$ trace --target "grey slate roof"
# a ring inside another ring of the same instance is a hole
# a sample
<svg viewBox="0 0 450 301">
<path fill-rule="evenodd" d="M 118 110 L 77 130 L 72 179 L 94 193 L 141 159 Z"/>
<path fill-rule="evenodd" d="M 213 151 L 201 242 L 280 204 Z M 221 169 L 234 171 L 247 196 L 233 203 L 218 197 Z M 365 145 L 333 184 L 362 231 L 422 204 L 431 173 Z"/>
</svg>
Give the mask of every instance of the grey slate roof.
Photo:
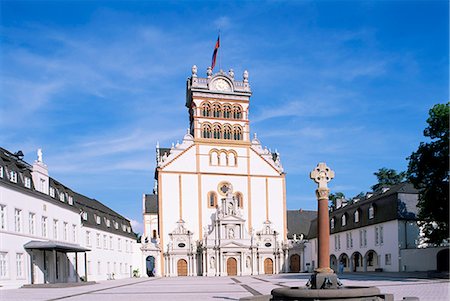
<svg viewBox="0 0 450 301">
<path fill-rule="evenodd" d="M 69 243 L 53 241 L 37 241 L 33 240 L 25 244 L 24 247 L 26 249 L 50 250 L 53 250 L 67 252 L 81 252 L 90 251 L 90 249 L 81 246 L 77 244 L 73 244 Z"/>
<path fill-rule="evenodd" d="M 341 232 L 393 220 L 417 220 L 418 208 L 417 209 L 418 192 L 411 183 L 404 182 L 393 186 L 386 192 L 379 192 L 368 198 L 363 199 L 359 201 L 340 208 L 330 212 L 330 219 L 335 218 L 335 225 L 334 229 L 330 229 L 330 234 Z M 317 237 L 317 227 L 311 226 L 309 234 L 310 238 Z M 369 220 L 368 213 L 371 204 L 374 208 L 374 217 Z M 360 219 L 358 223 L 354 222 L 354 214 L 357 209 L 360 213 Z M 341 219 L 344 214 L 347 214 L 347 224 L 344 226 L 341 225 Z"/>
<path fill-rule="evenodd" d="M 145 194 L 145 204 L 144 213 L 148 213 L 157 214 L 158 212 L 158 195 L 152 194 Z"/>
<path fill-rule="evenodd" d="M 288 239 L 292 239 L 294 234 L 298 236 L 302 233 L 307 240 L 308 235 L 311 224 L 311 221 L 317 217 L 317 211 L 305 210 L 299 209 L 301 210 L 287 210 L 287 217 Z"/>
<path fill-rule="evenodd" d="M 104 231 L 136 239 L 131 227 L 130 221 L 115 211 L 96 200 L 89 198 L 74 191 L 53 178 L 49 177 L 49 186 L 55 188 L 55 198 L 36 190 L 31 175 L 33 167 L 32 166 L 4 148 L 0 147 L 0 164 L 4 169 L 3 178 L 0 177 L 0 183 L 13 189 L 19 190 L 23 193 L 29 194 L 66 209 L 80 213 L 83 212 L 88 212 L 88 220 L 81 219 L 82 225 L 100 229 Z M 69 204 L 67 199 L 63 202 L 59 200 L 59 192 L 65 193 L 65 195 L 73 197 L 73 205 Z M 11 182 L 8 173 L 11 169 L 17 172 L 17 183 Z M 31 181 L 31 188 L 25 188 L 23 176 L 29 177 Z M 101 216 L 101 223 L 97 224 L 94 217 L 96 215 Z M 130 232 L 122 230 L 122 224 L 131 229 Z M 110 227 L 107 227 L 104 218 L 110 219 Z M 114 228 L 113 220 L 119 223 L 118 229 Z"/>
</svg>

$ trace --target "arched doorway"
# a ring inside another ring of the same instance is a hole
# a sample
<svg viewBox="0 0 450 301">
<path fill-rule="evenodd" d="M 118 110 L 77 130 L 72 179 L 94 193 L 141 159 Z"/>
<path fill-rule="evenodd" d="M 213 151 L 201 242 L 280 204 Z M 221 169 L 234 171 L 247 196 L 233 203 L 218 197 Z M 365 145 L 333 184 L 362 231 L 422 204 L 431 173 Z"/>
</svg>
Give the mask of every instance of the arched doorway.
<svg viewBox="0 0 450 301">
<path fill-rule="evenodd" d="M 372 250 L 370 250 L 365 254 L 364 258 L 365 266 L 365 271 L 375 271 L 376 268 L 378 268 L 378 256 L 376 252 Z"/>
<path fill-rule="evenodd" d="M 150 277 L 154 277 L 155 269 L 155 258 L 152 256 L 147 256 L 146 261 L 146 274 Z"/>
<path fill-rule="evenodd" d="M 348 272 L 350 271 L 349 266 L 349 258 L 347 254 L 345 253 L 344 253 L 340 255 L 339 258 L 338 264 L 340 264 L 339 272 Z"/>
<path fill-rule="evenodd" d="M 290 258 L 290 272 L 298 273 L 300 270 L 300 256 L 297 254 L 293 254 Z"/>
<path fill-rule="evenodd" d="M 439 272 L 446 271 L 448 272 L 449 270 L 449 249 L 446 249 L 439 251 L 436 256 L 437 264 L 437 269 Z"/>
<path fill-rule="evenodd" d="M 264 273 L 267 274 L 273 274 L 273 263 L 272 259 L 268 258 L 267 257 L 264 261 Z"/>
<path fill-rule="evenodd" d="M 354 272 L 358 272 L 363 271 L 363 266 L 362 255 L 358 252 L 356 252 L 352 254 L 352 271 Z"/>
<path fill-rule="evenodd" d="M 333 254 L 331 255 L 330 256 L 330 268 L 334 270 L 332 271 L 338 272 L 338 265 L 336 256 Z"/>
<path fill-rule="evenodd" d="M 177 275 L 180 276 L 186 276 L 188 275 L 187 266 L 187 261 L 183 259 L 179 259 L 177 263 Z"/>
<path fill-rule="evenodd" d="M 235 258 L 231 257 L 227 259 L 227 272 L 228 276 L 236 276 L 237 274 L 237 260 Z"/>
</svg>

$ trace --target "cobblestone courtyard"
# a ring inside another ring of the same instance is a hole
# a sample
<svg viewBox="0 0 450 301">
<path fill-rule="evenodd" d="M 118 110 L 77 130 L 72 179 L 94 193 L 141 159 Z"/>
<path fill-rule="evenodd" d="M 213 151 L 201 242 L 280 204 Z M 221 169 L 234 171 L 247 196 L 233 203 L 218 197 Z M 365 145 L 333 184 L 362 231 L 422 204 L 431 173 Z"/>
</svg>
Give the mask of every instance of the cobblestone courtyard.
<svg viewBox="0 0 450 301">
<path fill-rule="evenodd" d="M 309 278 L 308 274 L 281 274 L 270 276 L 216 277 L 217 278 L 199 277 L 157 278 L 140 278 L 106 281 L 80 287 L 56 288 L 34 288 L 7 290 L 0 290 L 0 300 L 16 301 L 21 300 L 65 300 L 69 301 L 80 300 L 111 301 L 120 300 L 238 300 L 242 297 L 263 294 L 269 294 L 273 288 L 288 286 L 304 286 Z M 380 273 L 371 275 L 363 274 L 347 274 L 340 277 L 344 285 L 352 285 L 365 286 L 374 285 L 380 288 L 381 292 L 394 294 L 395 300 L 400 300 L 404 297 L 412 296 L 419 297 L 421 301 L 430 301 L 449 300 L 449 281 L 444 279 L 425 279 L 415 278 L 414 274 L 402 275 L 392 273 Z"/>
</svg>

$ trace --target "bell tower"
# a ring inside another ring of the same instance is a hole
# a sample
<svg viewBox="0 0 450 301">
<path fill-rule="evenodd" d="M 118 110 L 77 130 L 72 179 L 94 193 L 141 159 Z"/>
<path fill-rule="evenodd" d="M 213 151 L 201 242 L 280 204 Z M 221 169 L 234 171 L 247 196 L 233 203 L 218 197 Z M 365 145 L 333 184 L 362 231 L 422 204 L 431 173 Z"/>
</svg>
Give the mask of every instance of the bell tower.
<svg viewBox="0 0 450 301">
<path fill-rule="evenodd" d="M 250 130 L 248 117 L 249 107 L 249 101 L 252 94 L 248 80 L 248 72 L 244 71 L 242 81 L 236 80 L 233 68 L 227 73 L 221 70 L 213 75 L 211 67 L 207 69 L 206 78 L 197 77 L 197 68 L 194 64 L 192 68 L 192 75 L 187 80 L 186 106 L 189 110 L 190 126 L 190 132 L 196 141 L 201 141 L 222 144 L 220 143 L 235 144 L 250 144 Z"/>
</svg>

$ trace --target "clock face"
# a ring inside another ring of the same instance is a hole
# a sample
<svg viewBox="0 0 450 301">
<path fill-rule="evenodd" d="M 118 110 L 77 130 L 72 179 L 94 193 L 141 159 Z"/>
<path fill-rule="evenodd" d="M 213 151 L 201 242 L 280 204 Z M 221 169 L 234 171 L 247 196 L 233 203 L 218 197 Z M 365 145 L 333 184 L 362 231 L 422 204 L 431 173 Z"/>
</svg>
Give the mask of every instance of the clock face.
<svg viewBox="0 0 450 301">
<path fill-rule="evenodd" d="M 214 81 L 213 86 L 216 90 L 221 91 L 231 91 L 231 88 L 228 82 L 223 79 L 218 79 Z"/>
</svg>

